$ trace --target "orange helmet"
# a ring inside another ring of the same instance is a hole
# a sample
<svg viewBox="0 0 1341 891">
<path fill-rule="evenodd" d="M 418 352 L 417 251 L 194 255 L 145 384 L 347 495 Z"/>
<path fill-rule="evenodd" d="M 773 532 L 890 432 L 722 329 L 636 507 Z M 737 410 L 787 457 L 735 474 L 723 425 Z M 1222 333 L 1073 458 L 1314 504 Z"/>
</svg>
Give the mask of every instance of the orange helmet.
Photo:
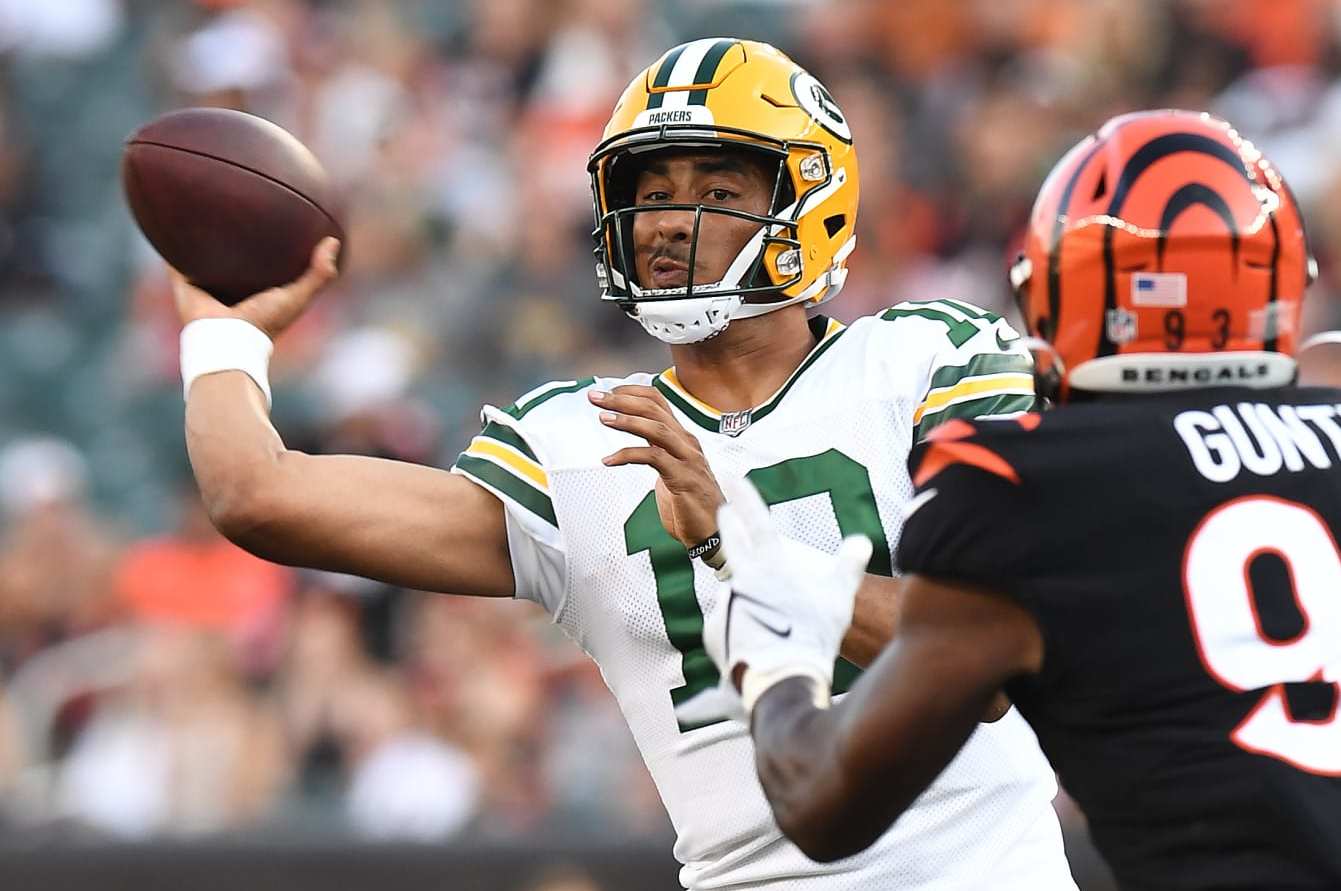
<svg viewBox="0 0 1341 891">
<path fill-rule="evenodd" d="M 1033 207 L 1024 253 L 1010 275 L 1030 333 L 1050 345 L 1060 397 L 1070 389 L 1103 392 L 1148 392 L 1217 385 L 1281 386 L 1294 380 L 1301 300 L 1314 272 L 1297 203 L 1278 171 L 1225 121 L 1200 113 L 1164 109 L 1117 116 L 1068 152 L 1048 176 Z"/>
</svg>

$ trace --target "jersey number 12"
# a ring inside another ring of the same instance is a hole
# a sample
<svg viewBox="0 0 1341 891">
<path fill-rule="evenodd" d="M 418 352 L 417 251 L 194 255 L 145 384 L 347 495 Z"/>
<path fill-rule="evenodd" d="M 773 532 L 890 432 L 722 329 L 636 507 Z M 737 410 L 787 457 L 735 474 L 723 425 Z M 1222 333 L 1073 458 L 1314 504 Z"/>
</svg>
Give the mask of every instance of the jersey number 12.
<svg viewBox="0 0 1341 891">
<path fill-rule="evenodd" d="M 653 492 L 649 492 L 624 525 L 626 545 L 629 556 L 648 553 L 669 641 L 681 656 L 684 684 L 669 691 L 674 706 L 718 682 L 719 673 L 705 650 L 702 638 L 704 618 L 695 590 L 693 565 L 684 547 L 663 528 Z M 889 550 L 867 468 L 835 448 L 818 454 L 791 459 L 746 474 L 770 506 L 818 494 L 828 494 L 841 535 L 866 534 L 875 546 L 868 572 L 887 576 L 891 574 Z M 843 692 L 858 674 L 856 667 L 842 660 L 836 665 L 834 692 Z M 695 728 L 681 723 L 681 731 Z"/>
</svg>

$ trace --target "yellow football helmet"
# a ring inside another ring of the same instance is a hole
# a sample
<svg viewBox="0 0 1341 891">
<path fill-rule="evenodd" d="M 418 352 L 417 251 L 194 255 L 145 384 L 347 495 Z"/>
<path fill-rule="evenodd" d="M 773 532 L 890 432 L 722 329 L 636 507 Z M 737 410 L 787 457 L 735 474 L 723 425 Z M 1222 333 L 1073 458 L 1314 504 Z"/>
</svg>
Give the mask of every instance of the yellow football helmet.
<svg viewBox="0 0 1341 891">
<path fill-rule="evenodd" d="M 634 79 L 621 97 L 589 162 L 596 222 L 594 236 L 598 278 L 603 300 L 614 302 L 657 338 L 672 344 L 698 342 L 723 331 L 731 319 L 756 316 L 796 303 L 816 305 L 835 296 L 846 280 L 846 261 L 854 247 L 858 191 L 858 165 L 848 123 L 827 89 L 780 51 L 764 43 L 730 38 L 708 38 L 674 47 Z M 766 216 L 701 204 L 635 205 L 628 173 L 637 154 L 671 147 L 741 149 L 757 152 L 778 165 L 772 207 Z M 680 210 L 694 213 L 690 269 L 703 214 L 719 213 L 755 221 L 761 226 L 717 282 L 695 283 L 691 274 L 685 287 L 653 289 L 639 285 L 633 260 L 632 225 L 637 213 Z"/>
</svg>

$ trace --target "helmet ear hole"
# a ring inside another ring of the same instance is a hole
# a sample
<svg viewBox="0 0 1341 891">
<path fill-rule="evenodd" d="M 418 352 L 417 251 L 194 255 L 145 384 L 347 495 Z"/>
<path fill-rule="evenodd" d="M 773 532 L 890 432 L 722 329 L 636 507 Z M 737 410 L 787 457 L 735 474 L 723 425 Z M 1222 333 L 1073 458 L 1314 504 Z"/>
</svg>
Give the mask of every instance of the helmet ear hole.
<svg viewBox="0 0 1341 891">
<path fill-rule="evenodd" d="M 827 217 L 823 222 L 827 233 L 830 238 L 836 237 L 842 230 L 846 223 L 846 216 L 842 214 Z"/>
</svg>

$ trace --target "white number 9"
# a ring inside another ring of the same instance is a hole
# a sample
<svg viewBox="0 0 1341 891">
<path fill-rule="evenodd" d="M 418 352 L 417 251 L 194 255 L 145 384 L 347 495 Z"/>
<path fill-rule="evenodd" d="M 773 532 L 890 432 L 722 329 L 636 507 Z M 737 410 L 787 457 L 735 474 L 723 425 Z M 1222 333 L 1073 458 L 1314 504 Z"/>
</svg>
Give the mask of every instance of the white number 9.
<svg viewBox="0 0 1341 891">
<path fill-rule="evenodd" d="M 1341 716 L 1335 706 L 1329 720 L 1292 720 L 1286 703 L 1283 683 L 1311 681 L 1341 682 L 1341 551 L 1326 523 L 1315 511 L 1301 504 L 1266 496 L 1251 496 L 1230 501 L 1208 514 L 1190 538 L 1184 557 L 1184 591 L 1202 662 L 1213 678 L 1227 689 L 1240 692 L 1269 688 L 1255 708 L 1231 734 L 1231 740 L 1244 750 L 1277 758 L 1311 773 L 1341 777 Z M 1278 556 L 1287 566 L 1297 606 L 1305 621 L 1302 630 L 1289 640 L 1268 637 L 1258 616 L 1249 575 L 1250 563 L 1264 552 Z"/>
</svg>

